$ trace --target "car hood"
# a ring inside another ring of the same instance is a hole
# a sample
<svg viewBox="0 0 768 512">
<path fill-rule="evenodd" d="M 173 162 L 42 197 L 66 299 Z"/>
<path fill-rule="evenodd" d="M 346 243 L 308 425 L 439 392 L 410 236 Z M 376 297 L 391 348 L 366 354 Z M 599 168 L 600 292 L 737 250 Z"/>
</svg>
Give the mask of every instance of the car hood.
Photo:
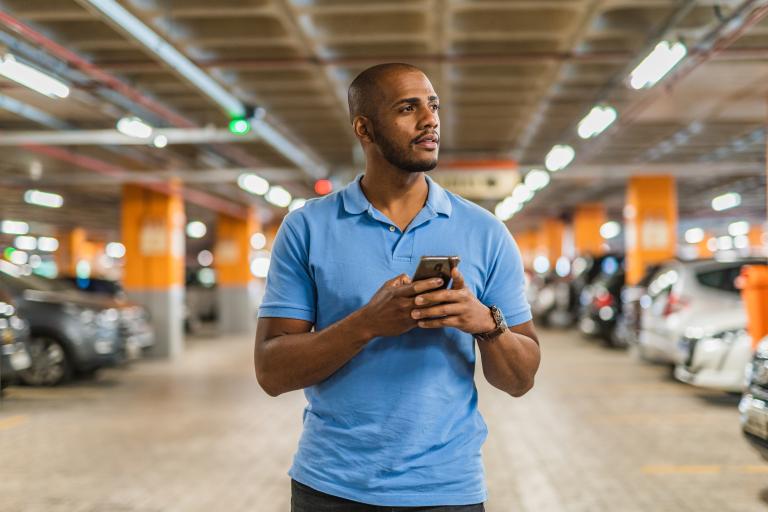
<svg viewBox="0 0 768 512">
<path fill-rule="evenodd" d="M 84 307 L 96 309 L 103 309 L 120 307 L 120 303 L 110 298 L 94 297 L 84 293 L 74 290 L 52 291 L 27 290 L 22 294 L 25 300 L 36 302 L 43 302 L 63 304 L 73 304 Z"/>
<path fill-rule="evenodd" d="M 718 333 L 723 331 L 746 328 L 747 320 L 745 309 L 742 306 L 733 308 L 716 310 L 702 311 L 696 313 L 689 318 L 688 324 L 685 329 L 686 335 L 698 334 L 691 337 L 699 337 Z"/>
</svg>

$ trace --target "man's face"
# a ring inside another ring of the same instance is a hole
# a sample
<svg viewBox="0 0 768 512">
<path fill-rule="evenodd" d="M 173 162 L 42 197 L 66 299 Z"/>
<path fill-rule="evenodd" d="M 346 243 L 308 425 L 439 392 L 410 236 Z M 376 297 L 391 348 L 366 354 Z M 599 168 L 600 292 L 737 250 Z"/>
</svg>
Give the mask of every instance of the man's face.
<svg viewBox="0 0 768 512">
<path fill-rule="evenodd" d="M 433 169 L 437 166 L 439 147 L 439 100 L 431 84 L 423 73 L 412 71 L 393 73 L 382 82 L 383 101 L 379 106 L 376 118 L 372 120 L 374 128 L 373 140 L 384 158 L 392 165 L 408 172 L 425 172 Z"/>
</svg>

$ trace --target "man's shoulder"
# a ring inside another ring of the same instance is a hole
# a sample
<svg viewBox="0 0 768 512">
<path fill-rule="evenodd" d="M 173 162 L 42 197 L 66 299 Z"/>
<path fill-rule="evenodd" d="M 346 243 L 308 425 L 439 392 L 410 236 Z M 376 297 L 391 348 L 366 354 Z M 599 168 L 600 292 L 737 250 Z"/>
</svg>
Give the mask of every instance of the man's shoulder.
<svg viewBox="0 0 768 512">
<path fill-rule="evenodd" d="M 307 199 L 304 205 L 288 213 L 283 219 L 283 223 L 297 229 L 301 227 L 305 227 L 318 222 L 325 222 L 331 219 L 331 213 L 337 211 L 341 200 L 341 190 L 321 197 Z"/>
</svg>

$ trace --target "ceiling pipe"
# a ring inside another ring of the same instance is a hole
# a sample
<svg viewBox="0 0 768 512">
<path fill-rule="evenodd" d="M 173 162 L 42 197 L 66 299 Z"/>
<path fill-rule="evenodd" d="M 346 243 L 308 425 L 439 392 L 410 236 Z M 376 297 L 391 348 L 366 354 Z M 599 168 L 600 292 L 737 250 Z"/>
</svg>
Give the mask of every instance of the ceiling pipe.
<svg viewBox="0 0 768 512">
<path fill-rule="evenodd" d="M 152 130 L 152 136 L 146 139 L 129 136 L 113 129 L 101 130 L 89 130 L 33 131 L 29 130 L 21 131 L 5 131 L 0 139 L 0 146 L 12 146 L 24 144 L 42 144 L 59 146 L 76 145 L 90 146 L 100 145 L 150 146 L 155 137 L 164 136 L 167 140 L 167 145 L 182 144 L 227 143 L 254 142 L 263 139 L 257 128 L 246 134 L 240 135 L 231 133 L 228 129 L 208 128 L 160 128 Z M 2 106 L 2 97 L 0 97 L 0 106 Z"/>
<path fill-rule="evenodd" d="M 135 173 L 124 169 L 99 159 L 71 152 L 65 149 L 42 145 L 24 144 L 20 146 L 31 152 L 66 162 L 86 170 L 105 176 L 113 178 L 121 182 L 131 182 L 136 177 Z M 184 199 L 189 202 L 205 208 L 237 218 L 248 218 L 248 208 L 201 191 L 183 187 L 181 193 Z M 159 182 L 153 183 L 142 182 L 141 186 L 154 191 L 169 195 L 175 191 L 166 183 Z"/>
<path fill-rule="evenodd" d="M 0 9 L 0 24 L 49 53 L 62 60 L 85 75 L 108 88 L 116 91 L 145 109 L 153 113 L 173 126 L 185 128 L 196 128 L 196 123 L 164 106 L 159 102 L 84 59 L 75 53 L 52 40 Z M 250 167 L 262 165 L 257 159 L 241 149 L 222 146 L 215 146 L 216 151 L 232 159 L 241 165 Z M 306 171 L 314 171 L 319 174 L 327 175 L 327 168 L 313 155 L 309 159 L 317 163 L 317 167 Z M 290 141 L 295 151 L 301 153 L 307 153 Z M 317 177 L 310 173 L 313 178 Z"/>
</svg>

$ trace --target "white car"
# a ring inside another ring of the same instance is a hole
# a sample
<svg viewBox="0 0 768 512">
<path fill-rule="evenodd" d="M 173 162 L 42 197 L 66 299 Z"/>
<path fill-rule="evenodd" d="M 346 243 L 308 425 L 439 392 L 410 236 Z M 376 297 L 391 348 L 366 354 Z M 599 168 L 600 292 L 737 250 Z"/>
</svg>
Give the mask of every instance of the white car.
<svg viewBox="0 0 768 512">
<path fill-rule="evenodd" d="M 704 329 L 708 327 L 706 319 L 725 311 L 743 310 L 740 294 L 734 283 L 744 265 L 757 262 L 748 258 L 730 261 L 702 260 L 688 262 L 674 261 L 664 264 L 649 284 L 647 296 L 641 300 L 642 311 L 640 329 L 636 351 L 643 359 L 670 364 L 682 364 L 685 360 L 678 347 L 678 342 L 692 329 Z"/>
<path fill-rule="evenodd" d="M 746 314 L 743 308 L 728 310 L 702 318 L 702 327 L 691 327 L 679 342 L 678 347 L 683 362 L 675 367 L 675 377 L 679 380 L 700 387 L 730 392 L 741 392 L 745 384 L 745 369 L 752 359 L 752 340 L 746 330 Z"/>
</svg>

